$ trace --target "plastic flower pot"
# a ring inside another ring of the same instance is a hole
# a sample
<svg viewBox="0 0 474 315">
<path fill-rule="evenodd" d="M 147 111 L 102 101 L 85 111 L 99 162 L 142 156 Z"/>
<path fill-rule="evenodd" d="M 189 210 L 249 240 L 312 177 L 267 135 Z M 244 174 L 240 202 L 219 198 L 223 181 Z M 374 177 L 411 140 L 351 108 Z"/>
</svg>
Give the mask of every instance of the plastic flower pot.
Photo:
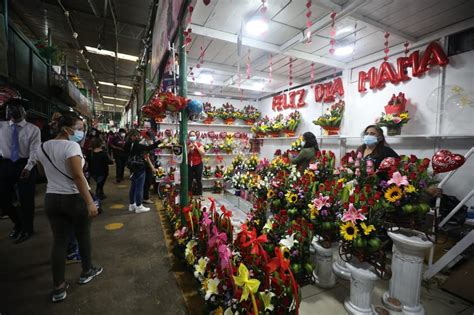
<svg viewBox="0 0 474 315">
<path fill-rule="evenodd" d="M 401 133 L 402 126 L 390 126 L 392 127 L 387 127 L 387 132 L 388 136 L 393 136 L 400 135 Z"/>
<path fill-rule="evenodd" d="M 253 120 L 247 120 L 246 119 L 245 124 L 250 126 L 254 124 L 256 122 Z"/>
<path fill-rule="evenodd" d="M 258 132 L 256 134 L 256 138 L 265 138 L 266 137 L 266 133 Z"/>
<path fill-rule="evenodd" d="M 294 137 L 295 135 L 295 131 L 286 130 L 285 133 L 287 137 Z"/>
<path fill-rule="evenodd" d="M 278 131 L 274 131 L 270 133 L 273 138 L 276 138 L 280 136 L 280 132 Z"/>
<path fill-rule="evenodd" d="M 208 117 L 202 122 L 205 124 L 212 124 L 214 120 L 214 118 L 212 117 Z"/>
<path fill-rule="evenodd" d="M 339 127 L 326 126 L 322 127 L 327 134 L 327 135 L 331 136 L 329 135 L 339 135 L 340 127 Z"/>
<path fill-rule="evenodd" d="M 224 119 L 226 120 L 224 121 L 226 125 L 233 125 L 235 121 L 235 119 L 233 118 L 226 118 L 228 119 Z"/>
</svg>

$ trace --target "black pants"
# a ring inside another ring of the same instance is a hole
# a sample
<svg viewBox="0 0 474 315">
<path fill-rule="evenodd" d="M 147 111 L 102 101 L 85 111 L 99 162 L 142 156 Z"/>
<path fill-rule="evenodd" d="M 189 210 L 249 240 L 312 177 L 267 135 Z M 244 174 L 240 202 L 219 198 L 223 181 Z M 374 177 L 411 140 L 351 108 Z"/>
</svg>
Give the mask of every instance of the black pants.
<svg viewBox="0 0 474 315">
<path fill-rule="evenodd" d="M 152 185 L 154 178 L 153 174 L 150 168 L 148 167 L 146 167 L 145 178 L 144 190 L 143 197 L 144 200 L 148 200 L 150 197 L 150 193 L 149 195 L 151 185 Z"/>
<path fill-rule="evenodd" d="M 204 163 L 200 163 L 200 164 L 193 166 L 188 165 L 188 180 L 189 190 L 192 191 L 192 186 L 194 179 L 196 182 L 196 195 L 202 195 L 203 191 L 202 184 L 203 164 Z"/>
<path fill-rule="evenodd" d="M 45 197 L 45 211 L 48 217 L 53 234 L 54 241 L 51 255 L 53 279 L 54 285 L 58 286 L 65 281 L 65 263 L 68 244 L 72 233 L 74 233 L 78 242 L 81 257 L 82 269 L 85 273 L 91 269 L 91 247 L 90 232 L 91 220 L 88 214 L 86 203 L 79 194 L 66 195 L 58 194 L 51 194 L 47 193 Z"/>
<path fill-rule="evenodd" d="M 8 159 L 0 159 L 0 208 L 2 208 L 5 214 L 7 214 L 15 225 L 15 228 L 31 233 L 34 231 L 33 224 L 34 220 L 35 200 L 35 187 L 37 174 L 35 166 L 27 179 L 20 179 L 21 173 L 27 163 L 27 159 L 21 159 L 14 162 Z M 13 195 L 17 195 L 20 206 L 18 210 L 12 205 Z"/>
<path fill-rule="evenodd" d="M 93 177 L 96 182 L 96 191 L 95 193 L 97 198 L 99 199 L 103 199 L 104 195 L 104 186 L 106 182 L 107 176 L 108 175 L 104 175 L 96 176 L 94 175 Z"/>
<path fill-rule="evenodd" d="M 124 156 L 120 154 L 115 153 L 114 155 L 115 159 L 116 169 L 116 180 L 120 181 L 124 179 L 124 171 L 128 157 L 126 155 Z"/>
</svg>

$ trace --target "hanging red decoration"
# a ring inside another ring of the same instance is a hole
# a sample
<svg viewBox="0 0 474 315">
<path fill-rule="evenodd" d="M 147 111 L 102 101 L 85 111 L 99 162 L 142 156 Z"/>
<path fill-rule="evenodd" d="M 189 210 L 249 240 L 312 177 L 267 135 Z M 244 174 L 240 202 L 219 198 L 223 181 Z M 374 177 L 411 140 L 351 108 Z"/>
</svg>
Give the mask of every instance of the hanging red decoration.
<svg viewBox="0 0 474 315">
<path fill-rule="evenodd" d="M 266 1 L 267 0 L 261 0 L 262 4 L 261 11 L 262 14 L 265 14 L 267 10 Z"/>
<path fill-rule="evenodd" d="M 388 39 L 390 35 L 390 33 L 386 32 L 385 31 L 384 38 L 385 38 L 384 45 L 385 46 L 384 50 L 385 54 L 384 61 L 387 61 L 389 57 L 388 55 L 390 50 L 388 46 L 389 42 L 388 43 Z"/>
<path fill-rule="evenodd" d="M 331 18 L 331 25 L 330 38 L 331 36 L 330 43 L 330 47 L 329 52 L 332 56 L 334 54 L 335 50 L 334 48 L 335 44 L 336 29 L 335 28 L 336 12 L 333 11 L 330 16 Z"/>
<path fill-rule="evenodd" d="M 404 48 L 405 46 L 404 50 L 405 56 L 408 56 L 409 48 L 408 49 L 409 45 L 409 43 L 407 40 L 404 44 Z"/>
<path fill-rule="evenodd" d="M 247 62 L 246 67 L 246 71 L 247 79 L 250 79 L 251 69 L 250 51 L 250 50 L 251 49 L 248 49 Z"/>
<path fill-rule="evenodd" d="M 210 4 L 210 0 L 203 0 L 203 2 L 206 6 Z"/>
<path fill-rule="evenodd" d="M 270 54 L 269 65 L 269 83 L 272 83 L 272 69 L 273 71 L 272 66 L 272 54 Z"/>
<path fill-rule="evenodd" d="M 310 74 L 310 78 L 311 82 L 310 80 L 311 84 L 310 87 L 313 88 L 313 86 L 315 75 L 314 71 L 315 71 L 314 67 L 314 63 L 311 63 Z"/>
<path fill-rule="evenodd" d="M 193 71 L 193 67 L 192 66 L 188 68 L 190 68 L 190 74 L 193 81 L 194 83 L 195 79 L 194 72 Z"/>
<path fill-rule="evenodd" d="M 289 61 L 288 75 L 289 77 L 289 86 L 291 87 L 293 85 L 293 81 L 292 70 L 293 65 L 292 64 L 293 60 L 290 56 Z"/>
<path fill-rule="evenodd" d="M 455 154 L 447 150 L 439 150 L 432 158 L 432 166 L 435 174 L 451 171 L 457 169 L 465 163 L 465 157 L 459 154 Z"/>
<path fill-rule="evenodd" d="M 190 47 L 190 43 L 192 42 L 191 33 L 192 33 L 192 29 L 189 27 L 183 31 L 185 39 L 184 44 L 186 47 Z M 189 6 L 188 9 L 188 16 L 186 24 L 189 26 L 192 22 L 192 15 L 194 8 L 193 6 Z"/>
<path fill-rule="evenodd" d="M 311 0 L 307 0 L 306 5 L 307 8 L 306 17 L 307 18 L 306 25 L 307 28 L 306 35 L 307 40 L 306 43 L 311 43 L 311 29 L 310 31 L 311 23 L 311 18 L 312 12 L 311 10 L 312 2 Z"/>
</svg>

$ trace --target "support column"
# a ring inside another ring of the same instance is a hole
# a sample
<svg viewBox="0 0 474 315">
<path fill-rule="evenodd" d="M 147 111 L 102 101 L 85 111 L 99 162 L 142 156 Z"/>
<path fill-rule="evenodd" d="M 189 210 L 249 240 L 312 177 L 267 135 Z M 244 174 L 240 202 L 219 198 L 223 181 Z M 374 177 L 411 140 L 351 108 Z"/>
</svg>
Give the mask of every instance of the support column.
<svg viewBox="0 0 474 315">
<path fill-rule="evenodd" d="M 351 276 L 350 297 L 344 302 L 344 306 L 347 312 L 352 315 L 373 315 L 377 314 L 372 303 L 372 293 L 377 277 L 375 273 L 370 270 L 370 266 L 366 263 L 361 264 L 349 263 L 347 266 L 350 272 Z"/>
<path fill-rule="evenodd" d="M 318 243 L 316 239 L 313 239 L 312 244 L 311 244 L 315 252 L 315 268 L 313 272 L 313 276 L 315 280 L 316 285 L 321 288 L 331 288 L 335 286 L 336 282 L 336 277 L 332 269 L 333 259 L 334 252 L 338 249 L 338 244 L 334 243 L 330 248 L 325 248 Z"/>
<path fill-rule="evenodd" d="M 180 167 L 180 178 L 181 182 L 180 189 L 180 205 L 183 207 L 187 206 L 189 202 L 188 197 L 188 172 L 187 149 L 188 118 L 186 109 L 183 109 L 180 114 L 181 118 L 180 123 L 180 143 L 183 149 L 183 158 Z M 183 97 L 187 97 L 187 72 L 186 74 L 187 67 L 186 63 L 187 61 L 185 45 L 185 40 L 183 30 L 181 26 L 178 30 L 179 38 L 179 95 Z"/>
</svg>

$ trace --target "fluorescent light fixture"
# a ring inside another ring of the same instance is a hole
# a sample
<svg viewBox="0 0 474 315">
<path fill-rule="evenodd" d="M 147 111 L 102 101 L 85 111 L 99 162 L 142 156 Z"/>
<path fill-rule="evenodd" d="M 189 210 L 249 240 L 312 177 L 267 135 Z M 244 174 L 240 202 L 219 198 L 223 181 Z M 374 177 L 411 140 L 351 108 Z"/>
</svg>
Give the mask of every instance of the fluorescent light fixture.
<svg viewBox="0 0 474 315">
<path fill-rule="evenodd" d="M 94 48 L 95 47 L 85 46 L 86 50 L 91 53 L 100 55 L 109 56 L 115 58 L 115 52 L 107 50 Z M 120 53 L 118 53 L 118 59 L 120 59 L 137 62 L 139 58 L 139 57 L 131 55 Z"/>
<path fill-rule="evenodd" d="M 264 83 L 262 82 L 254 82 L 253 84 L 253 88 L 257 90 L 262 90 L 264 87 Z"/>
<path fill-rule="evenodd" d="M 115 86 L 114 84 L 109 82 L 100 81 L 97 83 L 104 85 L 111 86 Z M 117 84 L 117 87 L 127 89 L 133 89 L 133 87 L 125 85 Z"/>
<path fill-rule="evenodd" d="M 204 83 L 209 84 L 213 81 L 213 77 L 212 74 L 208 73 L 203 73 L 199 75 L 199 77 L 200 81 Z"/>
<path fill-rule="evenodd" d="M 353 32 L 354 28 L 353 26 L 348 26 L 337 30 L 336 32 L 336 36 L 337 36 Z"/>
<path fill-rule="evenodd" d="M 197 96 L 202 96 L 203 94 L 203 93 L 199 91 L 195 91 L 193 94 Z"/>
<path fill-rule="evenodd" d="M 256 15 L 249 20 L 248 21 L 245 26 L 245 29 L 247 33 L 252 35 L 259 36 L 266 32 L 269 28 L 268 23 L 264 17 L 260 15 Z"/>
<path fill-rule="evenodd" d="M 343 46 L 335 49 L 334 54 L 337 56 L 346 56 L 352 54 L 354 50 L 354 48 L 351 44 L 350 46 Z"/>
<path fill-rule="evenodd" d="M 128 101 L 128 99 L 118 98 L 117 98 L 110 96 L 103 96 L 103 98 L 108 99 L 112 99 L 118 101 Z"/>
<path fill-rule="evenodd" d="M 122 108 L 126 106 L 122 105 L 121 105 L 109 103 L 95 103 L 95 105 L 104 106 L 109 106 L 113 107 L 114 106 Z"/>
</svg>

